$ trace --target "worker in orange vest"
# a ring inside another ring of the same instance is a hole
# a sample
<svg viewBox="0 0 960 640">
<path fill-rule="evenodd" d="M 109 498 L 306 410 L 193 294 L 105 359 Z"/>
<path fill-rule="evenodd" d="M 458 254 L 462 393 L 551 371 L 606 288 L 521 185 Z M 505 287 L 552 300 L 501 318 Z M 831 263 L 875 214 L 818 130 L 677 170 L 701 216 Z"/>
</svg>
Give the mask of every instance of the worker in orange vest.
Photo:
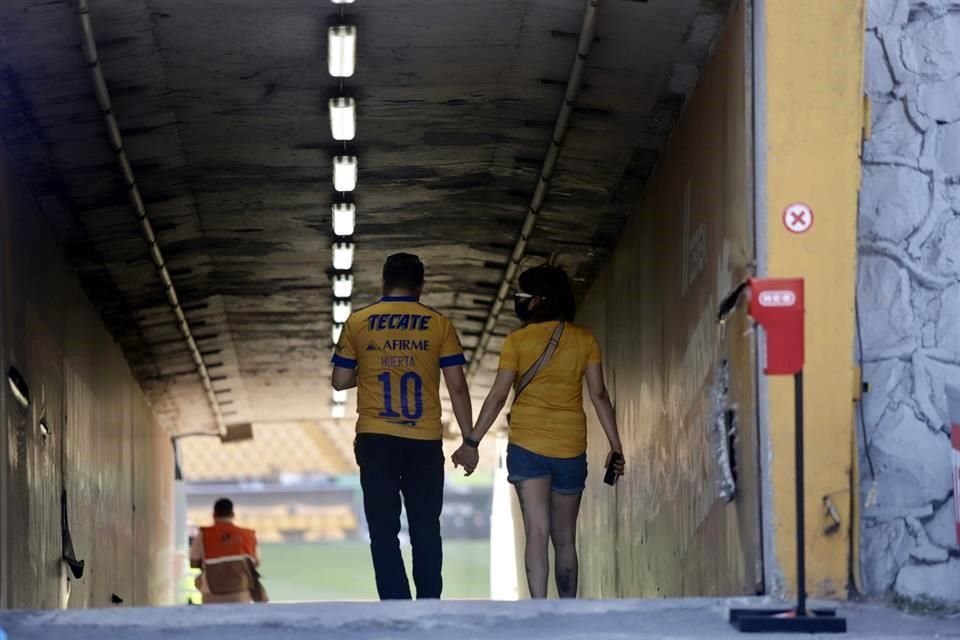
<svg viewBox="0 0 960 640">
<path fill-rule="evenodd" d="M 197 581 L 197 588 L 201 591 L 203 604 L 266 602 L 266 594 L 259 580 L 257 569 L 260 563 L 255 531 L 234 525 L 234 507 L 231 500 L 222 497 L 214 505 L 214 525 L 200 528 L 191 545 L 190 555 L 191 567 L 202 569 Z"/>
</svg>

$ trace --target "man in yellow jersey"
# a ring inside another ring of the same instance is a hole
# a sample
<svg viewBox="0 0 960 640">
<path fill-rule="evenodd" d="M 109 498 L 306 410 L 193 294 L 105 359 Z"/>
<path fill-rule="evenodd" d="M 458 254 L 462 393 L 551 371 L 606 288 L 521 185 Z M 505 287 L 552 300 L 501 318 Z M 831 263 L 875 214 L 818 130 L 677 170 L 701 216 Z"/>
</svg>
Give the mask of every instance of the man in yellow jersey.
<svg viewBox="0 0 960 640">
<path fill-rule="evenodd" d="M 450 320 L 435 310 L 419 303 L 424 281 L 424 266 L 416 255 L 401 253 L 388 256 L 383 268 L 383 296 L 379 302 L 353 313 L 346 323 L 333 357 L 332 387 L 339 390 L 357 387 L 358 420 L 355 453 L 359 468 L 378 594 L 382 600 L 412 598 L 399 545 L 401 497 L 406 508 L 409 532 L 413 551 L 413 573 L 417 598 L 440 598 L 442 589 L 442 546 L 440 528 L 444 483 L 444 464 L 439 386 L 442 371 L 461 432 L 466 436 L 471 429 L 472 409 L 463 368 L 465 360 L 459 338 Z"/>
</svg>

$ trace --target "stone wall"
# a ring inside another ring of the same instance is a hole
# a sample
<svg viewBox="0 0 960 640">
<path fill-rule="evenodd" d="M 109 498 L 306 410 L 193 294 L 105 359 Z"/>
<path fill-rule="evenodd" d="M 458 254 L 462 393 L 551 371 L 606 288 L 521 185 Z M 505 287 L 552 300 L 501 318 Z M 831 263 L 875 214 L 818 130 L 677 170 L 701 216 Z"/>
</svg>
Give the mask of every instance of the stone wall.
<svg viewBox="0 0 960 640">
<path fill-rule="evenodd" d="M 865 85 L 872 107 L 871 135 L 864 146 L 859 238 L 860 259 L 858 293 L 865 381 L 870 385 L 863 399 L 863 427 L 860 446 L 864 516 L 862 526 L 862 572 L 865 589 L 874 596 L 896 594 L 909 598 L 960 602 L 960 548 L 955 537 L 949 452 L 949 429 L 943 388 L 946 381 L 960 386 L 960 0 L 868 0 Z"/>
</svg>

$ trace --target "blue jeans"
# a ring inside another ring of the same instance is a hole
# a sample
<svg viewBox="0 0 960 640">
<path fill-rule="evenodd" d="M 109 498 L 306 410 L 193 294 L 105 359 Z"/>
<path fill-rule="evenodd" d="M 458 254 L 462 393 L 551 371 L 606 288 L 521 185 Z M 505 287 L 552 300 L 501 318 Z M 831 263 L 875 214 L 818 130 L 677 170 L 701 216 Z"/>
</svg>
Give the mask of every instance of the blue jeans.
<svg viewBox="0 0 960 640">
<path fill-rule="evenodd" d="M 507 456 L 508 481 L 513 484 L 532 479 L 549 477 L 551 481 L 551 491 L 568 496 L 580 493 L 584 490 L 587 476 L 587 461 L 585 453 L 573 458 L 555 458 L 541 455 L 513 444 L 508 444 Z"/>
<path fill-rule="evenodd" d="M 442 584 L 442 546 L 440 526 L 444 484 L 444 458 L 441 441 L 423 441 L 376 434 L 359 434 L 355 442 L 355 452 L 360 471 L 364 508 L 371 540 L 371 550 L 378 593 L 382 600 L 410 599 L 411 595 L 398 538 L 401 527 L 401 495 L 406 506 L 410 538 L 413 551 L 413 576 L 418 600 L 441 598 Z"/>
</svg>

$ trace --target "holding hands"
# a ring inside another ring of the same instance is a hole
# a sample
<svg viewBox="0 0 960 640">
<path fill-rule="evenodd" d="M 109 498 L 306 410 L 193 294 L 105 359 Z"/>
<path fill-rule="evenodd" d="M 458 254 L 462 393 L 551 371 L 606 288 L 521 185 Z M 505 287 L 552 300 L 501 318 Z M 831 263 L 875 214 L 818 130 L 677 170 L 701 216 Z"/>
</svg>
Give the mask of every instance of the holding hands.
<svg viewBox="0 0 960 640">
<path fill-rule="evenodd" d="M 478 450 L 479 442 L 468 437 L 453 455 L 452 460 L 455 467 L 463 467 L 465 471 L 465 476 L 470 476 L 475 470 L 479 461 L 479 452 Z"/>
</svg>

